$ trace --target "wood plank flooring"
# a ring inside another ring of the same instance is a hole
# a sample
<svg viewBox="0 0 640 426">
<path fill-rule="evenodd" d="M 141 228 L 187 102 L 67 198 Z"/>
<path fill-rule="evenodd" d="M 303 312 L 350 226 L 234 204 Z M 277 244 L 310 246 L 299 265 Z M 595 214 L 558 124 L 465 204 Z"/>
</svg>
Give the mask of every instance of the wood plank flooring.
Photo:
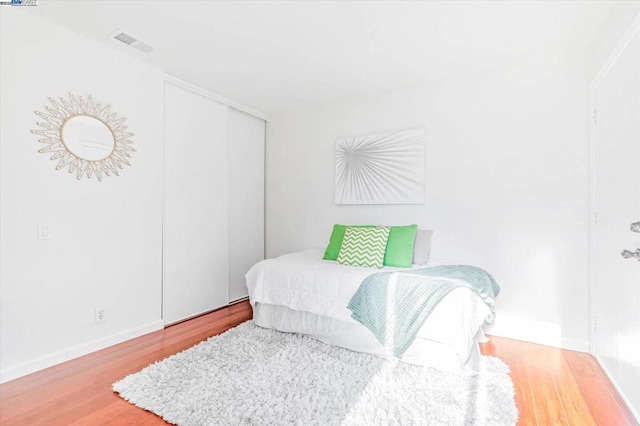
<svg viewBox="0 0 640 426">
<path fill-rule="evenodd" d="M 0 425 L 165 425 L 159 417 L 129 404 L 111 391 L 111 384 L 128 374 L 138 371 L 147 365 L 191 346 L 251 318 L 252 314 L 249 303 L 245 301 L 164 329 L 0 385 Z M 516 401 L 520 414 L 519 425 L 638 425 L 614 388 L 591 355 L 497 337 L 492 337 L 490 342 L 482 345 L 482 353 L 502 358 L 510 367 L 516 391 Z"/>
<path fill-rule="evenodd" d="M 490 342 L 481 345 L 482 354 L 499 357 L 510 367 L 515 389 L 516 402 L 519 412 L 519 425 L 552 425 L 587 426 L 591 425 L 612 426 L 638 425 L 630 411 L 593 356 L 588 354 L 492 336 Z"/>
</svg>

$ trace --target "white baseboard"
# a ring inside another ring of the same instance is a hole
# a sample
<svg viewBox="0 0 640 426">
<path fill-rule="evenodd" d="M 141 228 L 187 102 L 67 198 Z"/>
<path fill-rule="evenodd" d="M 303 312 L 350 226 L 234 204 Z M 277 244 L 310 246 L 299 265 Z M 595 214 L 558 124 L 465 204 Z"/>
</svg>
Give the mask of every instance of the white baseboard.
<svg viewBox="0 0 640 426">
<path fill-rule="evenodd" d="M 561 348 L 585 353 L 589 353 L 590 346 L 588 341 L 569 338 L 563 337 L 562 340 Z"/>
<path fill-rule="evenodd" d="M 517 317 L 498 315 L 493 325 L 486 329 L 487 334 L 520 340 L 538 344 L 582 352 L 589 352 L 589 344 L 587 340 L 581 340 L 569 338 L 562 336 L 561 327 L 559 324 L 555 323 L 540 321 Z"/>
<path fill-rule="evenodd" d="M 637 422 L 640 423 L 640 413 L 635 409 L 618 384 L 605 365 L 602 361 L 601 358 L 596 355 L 593 355 L 602 369 L 613 384 L 619 394 L 631 412 Z"/>
<path fill-rule="evenodd" d="M 240 297 L 229 301 L 229 305 L 233 305 L 244 301 L 247 300 L 249 300 L 249 296 L 247 294 L 246 296 L 242 296 Z"/>
<path fill-rule="evenodd" d="M 61 363 L 117 344 L 161 329 L 165 326 L 162 320 L 158 320 L 140 326 L 70 348 L 51 353 L 42 357 L 0 370 L 0 384 L 26 375 Z"/>
</svg>

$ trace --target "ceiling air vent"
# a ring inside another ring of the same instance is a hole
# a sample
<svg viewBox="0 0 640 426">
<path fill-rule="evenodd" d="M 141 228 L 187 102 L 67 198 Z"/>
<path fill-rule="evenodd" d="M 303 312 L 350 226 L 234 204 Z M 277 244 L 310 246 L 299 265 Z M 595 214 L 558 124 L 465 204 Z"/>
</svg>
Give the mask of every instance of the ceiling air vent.
<svg viewBox="0 0 640 426">
<path fill-rule="evenodd" d="M 150 45 L 146 43 L 139 40 L 138 38 L 119 30 L 111 34 L 111 37 L 121 42 L 130 46 L 147 54 L 153 52 L 154 48 Z"/>
<path fill-rule="evenodd" d="M 125 33 L 121 32 L 120 33 L 114 36 L 114 38 L 128 45 L 131 45 L 138 41 L 136 38 L 132 37 Z"/>
</svg>

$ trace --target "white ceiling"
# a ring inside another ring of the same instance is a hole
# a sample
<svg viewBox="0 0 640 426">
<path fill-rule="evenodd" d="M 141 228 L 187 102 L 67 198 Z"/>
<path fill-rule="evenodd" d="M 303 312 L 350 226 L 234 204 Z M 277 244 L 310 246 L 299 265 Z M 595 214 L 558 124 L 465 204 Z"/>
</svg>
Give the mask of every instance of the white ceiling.
<svg viewBox="0 0 640 426">
<path fill-rule="evenodd" d="M 448 76 L 490 69 L 506 61 L 517 61 L 544 51 L 562 52 L 587 47 L 610 11 L 610 1 L 431 1 L 427 2 L 301 1 L 233 1 L 74 1 L 40 0 L 38 7 L 30 8 L 33 13 L 94 39 L 101 41 L 159 67 L 170 74 L 267 114 L 300 106 L 304 103 L 326 103 L 366 96 L 372 93 L 423 84 Z M 107 37 L 117 29 L 130 33 L 156 48 L 154 52 L 146 55 Z"/>
</svg>

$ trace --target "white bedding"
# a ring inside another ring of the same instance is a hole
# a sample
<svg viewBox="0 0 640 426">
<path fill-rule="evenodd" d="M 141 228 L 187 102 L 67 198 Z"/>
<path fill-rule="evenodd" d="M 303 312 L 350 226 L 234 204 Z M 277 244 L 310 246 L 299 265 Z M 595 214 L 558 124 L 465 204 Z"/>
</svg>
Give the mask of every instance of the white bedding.
<svg viewBox="0 0 640 426">
<path fill-rule="evenodd" d="M 346 306 L 364 278 L 373 273 L 384 271 L 401 270 L 405 268 L 391 268 L 375 269 L 340 265 L 336 262 L 322 259 L 323 253 L 322 249 L 313 249 L 262 261 L 252 267 L 246 276 L 250 300 L 254 310 L 254 317 L 269 314 L 268 326 L 285 331 L 295 331 L 313 335 L 313 329 L 328 323 L 333 330 L 342 323 L 350 324 L 342 328 L 353 330 L 354 342 L 366 340 L 371 332 L 351 317 L 351 312 Z M 454 290 L 436 307 L 421 329 L 413 345 L 417 348 L 431 342 L 446 346 L 457 359 L 458 364 L 465 365 L 477 348 L 477 340 L 483 338 L 482 325 L 490 310 L 476 293 L 467 288 L 462 287 Z M 350 340 L 344 337 L 328 342 L 358 350 L 381 354 L 386 352 L 381 345 L 373 347 L 376 342 L 366 341 L 367 348 L 342 343 Z M 278 315 L 287 315 L 286 328 L 282 319 L 273 318 L 273 310 L 267 311 L 256 304 L 284 307 L 288 310 L 312 314 L 314 327 L 309 326 L 309 316 L 294 316 L 295 312 L 280 310 Z M 415 351 L 408 351 L 405 355 L 412 362 L 426 364 L 415 360 L 424 354 Z M 296 326 L 289 318 L 295 318 L 306 323 Z M 319 333 L 321 340 L 329 340 L 326 333 Z M 415 268 L 424 267 L 416 264 Z"/>
</svg>

